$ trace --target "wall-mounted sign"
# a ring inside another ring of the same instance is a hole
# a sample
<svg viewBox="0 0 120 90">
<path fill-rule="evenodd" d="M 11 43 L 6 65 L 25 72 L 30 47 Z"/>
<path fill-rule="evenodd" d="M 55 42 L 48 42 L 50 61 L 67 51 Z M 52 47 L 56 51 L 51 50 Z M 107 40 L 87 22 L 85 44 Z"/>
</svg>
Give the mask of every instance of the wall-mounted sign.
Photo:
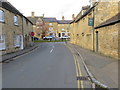
<svg viewBox="0 0 120 90">
<path fill-rule="evenodd" d="M 94 26 L 94 18 L 88 18 L 88 26 Z"/>
</svg>

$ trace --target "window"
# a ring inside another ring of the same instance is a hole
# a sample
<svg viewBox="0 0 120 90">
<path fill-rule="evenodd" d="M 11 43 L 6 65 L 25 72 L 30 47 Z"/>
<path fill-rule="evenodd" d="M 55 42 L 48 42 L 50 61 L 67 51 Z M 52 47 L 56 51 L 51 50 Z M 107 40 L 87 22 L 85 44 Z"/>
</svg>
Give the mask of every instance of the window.
<svg viewBox="0 0 120 90">
<path fill-rule="evenodd" d="M 14 47 L 20 47 L 20 35 L 14 35 Z"/>
<path fill-rule="evenodd" d="M 2 10 L 0 10 L 0 22 L 4 22 L 4 11 Z"/>
<path fill-rule="evenodd" d="M 51 26 L 52 26 L 52 23 L 48 24 Z"/>
<path fill-rule="evenodd" d="M 0 35 L 0 50 L 5 50 L 6 49 L 5 44 L 5 35 Z"/>
<path fill-rule="evenodd" d="M 18 17 L 16 16 L 14 16 L 14 25 L 18 25 Z"/>
<path fill-rule="evenodd" d="M 49 28 L 50 31 L 54 29 L 53 28 Z"/>
</svg>

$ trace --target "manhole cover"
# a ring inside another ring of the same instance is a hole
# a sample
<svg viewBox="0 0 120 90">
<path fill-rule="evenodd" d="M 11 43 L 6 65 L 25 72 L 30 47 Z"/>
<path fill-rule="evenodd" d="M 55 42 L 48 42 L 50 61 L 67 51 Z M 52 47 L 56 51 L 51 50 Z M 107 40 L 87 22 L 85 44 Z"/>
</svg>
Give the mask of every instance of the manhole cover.
<svg viewBox="0 0 120 90">
<path fill-rule="evenodd" d="M 88 77 L 84 76 L 79 76 L 81 77 L 77 77 L 77 80 L 89 80 Z"/>
</svg>

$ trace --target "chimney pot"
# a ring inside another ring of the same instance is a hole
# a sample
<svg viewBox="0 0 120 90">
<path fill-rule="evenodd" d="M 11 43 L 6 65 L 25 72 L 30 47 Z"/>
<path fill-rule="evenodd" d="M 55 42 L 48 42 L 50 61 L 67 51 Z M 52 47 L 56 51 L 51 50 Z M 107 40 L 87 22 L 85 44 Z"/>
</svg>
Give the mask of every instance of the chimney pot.
<svg viewBox="0 0 120 90">
<path fill-rule="evenodd" d="M 65 19 L 63 15 L 62 18 L 63 21 Z"/>
<path fill-rule="evenodd" d="M 75 15 L 73 13 L 72 18 L 73 21 L 75 19 Z"/>
<path fill-rule="evenodd" d="M 33 18 L 34 16 L 35 18 L 35 12 L 31 12 Z"/>
</svg>

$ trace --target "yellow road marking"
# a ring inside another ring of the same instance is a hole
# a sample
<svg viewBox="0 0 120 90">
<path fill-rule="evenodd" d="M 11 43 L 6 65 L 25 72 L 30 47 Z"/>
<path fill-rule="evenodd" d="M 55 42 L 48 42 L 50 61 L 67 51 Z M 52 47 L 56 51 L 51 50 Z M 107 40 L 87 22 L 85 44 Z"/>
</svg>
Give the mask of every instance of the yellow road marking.
<svg viewBox="0 0 120 90">
<path fill-rule="evenodd" d="M 73 54 L 74 60 L 74 61 L 76 69 L 76 73 L 77 77 L 79 77 L 77 65 L 75 56 Z M 81 81 L 77 80 L 78 88 L 80 88 L 80 82 Z"/>
<path fill-rule="evenodd" d="M 82 72 L 81 72 L 80 64 L 78 63 L 78 68 L 80 73 L 80 76 L 82 76 Z M 82 90 L 84 90 L 84 85 L 83 85 L 83 81 L 82 80 L 80 80 L 80 83 L 81 83 L 81 88 L 82 88 Z M 76 57 L 77 58 L 77 57 Z M 77 60 L 78 60 L 78 59 Z"/>
<path fill-rule="evenodd" d="M 80 64 L 76 55 L 73 55 L 74 59 L 74 61 L 76 69 L 76 73 L 77 77 L 82 76 L 81 67 L 80 69 Z M 80 88 L 83 90 L 84 90 L 84 85 L 82 80 L 77 80 L 78 86 L 78 90 L 80 90 Z M 65 46 L 67 46 L 73 54 L 73 50 L 65 44 Z"/>
</svg>

